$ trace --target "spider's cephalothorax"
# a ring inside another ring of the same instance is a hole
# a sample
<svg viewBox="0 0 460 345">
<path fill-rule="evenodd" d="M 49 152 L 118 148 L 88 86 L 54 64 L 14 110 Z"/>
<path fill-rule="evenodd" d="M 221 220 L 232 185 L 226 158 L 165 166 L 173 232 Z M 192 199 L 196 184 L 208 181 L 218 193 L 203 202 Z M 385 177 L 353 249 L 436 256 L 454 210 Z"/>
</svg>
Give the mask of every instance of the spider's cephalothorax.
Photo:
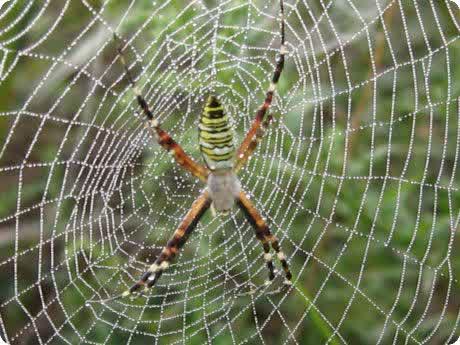
<svg viewBox="0 0 460 345">
<path fill-rule="evenodd" d="M 210 95 L 201 116 L 199 126 L 199 144 L 203 157 L 210 172 L 207 179 L 207 188 L 214 207 L 216 211 L 226 212 L 231 209 L 241 190 L 240 182 L 233 170 L 235 150 L 233 140 L 233 132 L 228 117 L 216 96 Z"/>
<path fill-rule="evenodd" d="M 206 189 L 195 201 L 190 210 L 185 216 L 173 235 L 154 262 L 135 284 L 122 294 L 113 298 L 128 296 L 143 288 L 148 289 L 155 285 L 158 280 L 182 247 L 204 213 L 213 205 L 217 211 L 226 212 L 236 203 L 255 230 L 256 237 L 262 244 L 270 281 L 276 277 L 270 247 L 273 249 L 285 272 L 285 285 L 290 286 L 292 277 L 285 254 L 281 250 L 280 245 L 276 236 L 272 234 L 266 222 L 241 187 L 236 174 L 244 165 L 256 148 L 263 134 L 265 128 L 269 125 L 271 117 L 266 115 L 271 104 L 276 87 L 284 66 L 284 58 L 286 53 L 285 40 L 284 6 L 282 0 L 280 0 L 281 32 L 281 44 L 273 75 L 263 103 L 258 110 L 252 124 L 239 148 L 235 150 L 233 139 L 233 133 L 228 118 L 216 96 L 209 96 L 203 112 L 200 118 L 199 131 L 199 144 L 206 166 L 200 165 L 187 155 L 179 144 L 173 140 L 169 134 L 163 130 L 137 87 L 123 56 L 122 47 L 118 47 L 119 57 L 124 67 L 127 78 L 133 89 L 138 103 L 146 118 L 146 125 L 161 146 L 172 154 L 178 164 L 208 185 Z"/>
</svg>

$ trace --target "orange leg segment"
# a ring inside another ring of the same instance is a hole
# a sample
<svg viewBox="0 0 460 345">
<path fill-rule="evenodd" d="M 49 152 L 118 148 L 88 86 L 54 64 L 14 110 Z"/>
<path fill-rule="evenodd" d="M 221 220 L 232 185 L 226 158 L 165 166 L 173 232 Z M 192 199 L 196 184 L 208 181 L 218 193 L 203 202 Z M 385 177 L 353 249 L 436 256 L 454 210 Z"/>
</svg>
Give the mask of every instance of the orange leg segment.
<svg viewBox="0 0 460 345">
<path fill-rule="evenodd" d="M 205 191 L 202 195 L 198 197 L 192 205 L 190 210 L 183 219 L 171 238 L 163 249 L 161 253 L 155 261 L 149 268 L 133 286 L 122 294 L 121 297 L 125 297 L 133 294 L 143 288 L 146 290 L 154 286 L 165 270 L 167 269 L 174 258 L 186 242 L 188 238 L 195 228 L 199 220 L 210 206 L 211 204 L 211 200 L 207 191 Z"/>
</svg>

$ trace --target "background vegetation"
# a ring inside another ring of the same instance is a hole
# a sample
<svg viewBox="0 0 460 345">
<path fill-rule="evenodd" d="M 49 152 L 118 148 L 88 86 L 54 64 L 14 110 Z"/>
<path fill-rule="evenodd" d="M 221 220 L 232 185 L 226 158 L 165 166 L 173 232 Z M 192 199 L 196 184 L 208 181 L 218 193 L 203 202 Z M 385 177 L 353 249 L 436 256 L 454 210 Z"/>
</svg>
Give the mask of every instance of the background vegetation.
<svg viewBox="0 0 460 345">
<path fill-rule="evenodd" d="M 200 160 L 197 144 L 197 123 L 205 95 L 212 91 L 220 95 L 232 119 L 239 142 L 248 127 L 268 85 L 279 40 L 276 1 L 191 2 L 184 0 L 165 2 L 138 1 L 130 2 L 81 1 L 11 2 L 0 9 L 0 139 L 2 150 L 0 154 L 0 334 L 14 344 L 52 343 L 160 344 L 185 343 L 349 344 L 443 344 L 457 333 L 460 307 L 458 237 L 459 212 L 460 78 L 459 9 L 443 1 L 332 1 L 287 2 L 287 38 L 290 52 L 272 112 L 275 121 L 248 167 L 241 174 L 242 183 L 281 240 L 295 276 L 295 288 L 288 294 L 234 297 L 235 286 L 249 282 L 262 285 L 266 276 L 259 246 L 249 226 L 237 210 L 227 217 L 205 216 L 169 274 L 165 275 L 152 297 L 105 304 L 89 301 L 115 295 L 131 284 L 162 247 L 203 186 L 176 167 L 143 129 L 131 92 L 123 76 L 112 35 L 114 28 L 125 40 L 127 58 L 154 111 L 163 124 L 193 157 Z"/>
</svg>

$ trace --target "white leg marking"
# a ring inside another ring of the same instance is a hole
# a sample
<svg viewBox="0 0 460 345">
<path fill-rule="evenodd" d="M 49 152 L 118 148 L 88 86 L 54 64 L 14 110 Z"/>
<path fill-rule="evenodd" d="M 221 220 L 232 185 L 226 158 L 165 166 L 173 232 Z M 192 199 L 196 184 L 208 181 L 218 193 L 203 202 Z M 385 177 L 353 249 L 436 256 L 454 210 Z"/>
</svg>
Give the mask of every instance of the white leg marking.
<svg viewBox="0 0 460 345">
<path fill-rule="evenodd" d="M 157 264 L 155 264 L 155 263 L 151 265 L 148 270 L 149 272 L 154 273 L 158 272 L 160 268 Z"/>
<path fill-rule="evenodd" d="M 163 271 L 167 269 L 168 269 L 169 265 L 169 262 L 165 261 L 163 261 L 160 265 L 160 269 Z"/>
<path fill-rule="evenodd" d="M 264 260 L 267 262 L 271 262 L 272 260 L 272 255 L 269 253 L 265 253 L 264 256 Z"/>
<path fill-rule="evenodd" d="M 281 251 L 277 253 L 278 259 L 281 261 L 286 260 L 286 258 L 285 254 Z"/>
<path fill-rule="evenodd" d="M 140 91 L 137 86 L 134 86 L 133 89 L 133 91 L 136 96 L 140 96 L 141 95 Z"/>
<path fill-rule="evenodd" d="M 286 55 L 288 53 L 288 49 L 287 49 L 286 45 L 281 45 L 280 50 L 280 54 L 282 55 Z"/>
<path fill-rule="evenodd" d="M 160 127 L 159 126 L 159 123 L 157 119 L 153 119 L 149 121 L 151 122 L 150 123 L 151 127 L 156 128 Z"/>
</svg>

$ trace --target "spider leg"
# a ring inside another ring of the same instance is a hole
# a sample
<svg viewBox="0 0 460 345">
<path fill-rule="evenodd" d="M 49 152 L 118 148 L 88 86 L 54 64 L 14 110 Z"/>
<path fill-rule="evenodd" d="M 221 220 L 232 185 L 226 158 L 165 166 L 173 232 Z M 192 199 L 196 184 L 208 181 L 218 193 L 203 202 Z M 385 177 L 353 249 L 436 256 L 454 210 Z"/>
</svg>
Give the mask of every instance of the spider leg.
<svg viewBox="0 0 460 345">
<path fill-rule="evenodd" d="M 272 102 L 274 92 L 284 67 L 285 56 L 287 52 L 287 49 L 285 45 L 285 32 L 284 9 L 284 4 L 283 0 L 280 0 L 281 33 L 281 42 L 279 54 L 276 60 L 275 68 L 270 85 L 266 93 L 265 101 L 264 102 L 257 112 L 254 120 L 249 130 L 237 151 L 234 171 L 238 171 L 242 168 L 256 148 L 258 142 L 262 138 L 264 130 L 268 125 L 271 119 L 269 117 L 265 122 L 264 119 L 266 114 Z"/>
<path fill-rule="evenodd" d="M 280 247 L 277 237 L 272 234 L 266 222 L 258 212 L 256 208 L 248 198 L 244 192 L 241 192 L 236 202 L 245 215 L 248 221 L 254 228 L 256 232 L 256 236 L 262 243 L 264 251 L 264 257 L 269 273 L 269 279 L 270 281 L 274 279 L 274 267 L 272 261 L 272 256 L 269 252 L 270 246 L 271 245 L 280 261 L 284 271 L 286 279 L 284 283 L 287 285 L 291 285 L 292 274 L 291 273 L 285 256 Z"/>
<path fill-rule="evenodd" d="M 143 287 L 146 290 L 154 286 L 163 273 L 169 266 L 171 262 L 185 243 L 195 228 L 198 222 L 205 212 L 210 206 L 211 200 L 207 191 L 206 191 L 194 201 L 191 208 L 182 221 L 167 244 L 163 249 L 161 253 L 155 261 L 133 286 L 120 295 L 120 297 L 126 297 L 135 293 Z"/>
<path fill-rule="evenodd" d="M 197 163 L 187 155 L 180 145 L 165 131 L 161 127 L 157 119 L 153 115 L 145 99 L 136 85 L 135 81 L 126 63 L 121 45 L 119 45 L 117 49 L 122 64 L 125 71 L 125 74 L 131 86 L 136 97 L 136 99 L 146 118 L 146 127 L 153 135 L 156 139 L 158 143 L 174 157 L 177 163 L 204 182 L 206 182 L 209 171 L 207 168 Z M 114 39 L 120 42 L 120 38 L 114 33 Z"/>
</svg>

